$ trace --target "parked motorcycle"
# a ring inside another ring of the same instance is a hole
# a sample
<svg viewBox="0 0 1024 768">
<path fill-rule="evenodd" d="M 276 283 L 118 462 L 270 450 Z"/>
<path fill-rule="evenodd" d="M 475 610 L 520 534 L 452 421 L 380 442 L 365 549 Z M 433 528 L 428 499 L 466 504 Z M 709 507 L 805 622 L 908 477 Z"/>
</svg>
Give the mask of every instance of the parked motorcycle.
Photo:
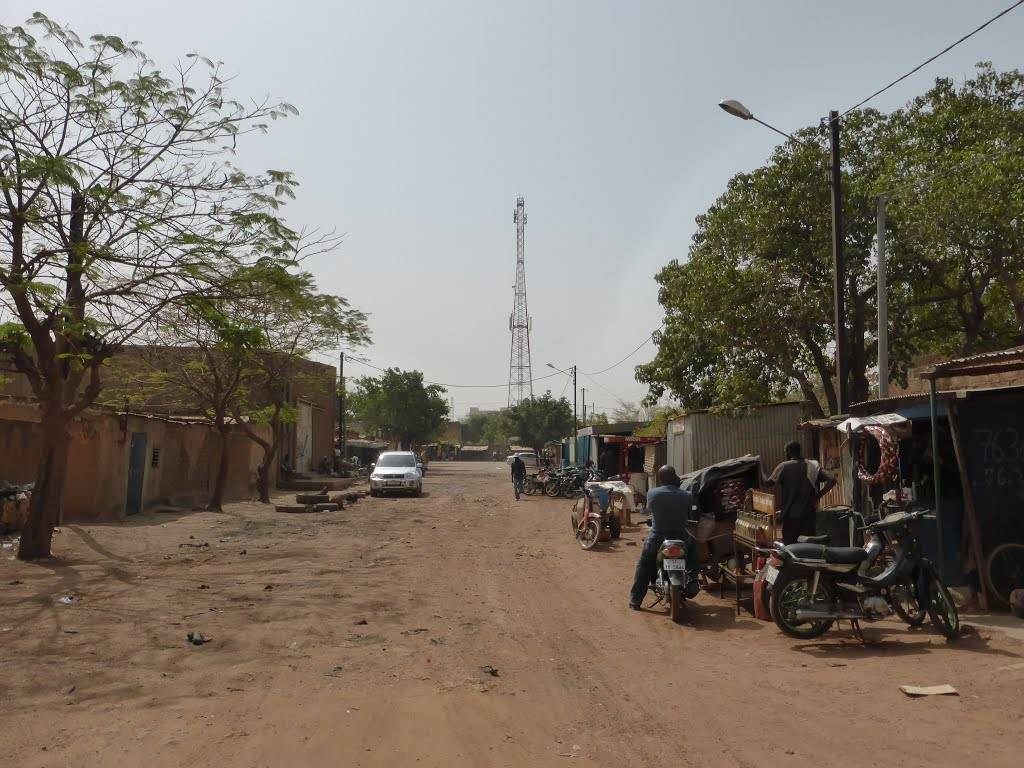
<svg viewBox="0 0 1024 768">
<path fill-rule="evenodd" d="M 574 504 L 571 516 L 571 523 L 574 534 L 582 549 L 587 550 L 592 549 L 599 540 L 618 539 L 621 534 L 621 521 L 610 503 L 605 504 L 603 508 L 596 493 L 584 488 L 583 494 Z"/>
<path fill-rule="evenodd" d="M 922 607 L 937 629 L 950 640 L 959 635 L 960 623 L 956 606 L 932 563 L 922 555 L 913 527 L 919 520 L 935 517 L 930 510 L 910 511 L 900 508 L 863 528 L 865 547 L 830 547 L 812 540 L 772 549 L 765 577 L 771 589 L 770 610 L 775 623 L 789 636 L 801 639 L 812 639 L 824 634 L 836 620 L 875 621 L 896 614 L 912 626 L 923 621 Z M 870 570 L 889 542 L 892 556 L 884 559 L 881 572 L 871 576 Z"/>
<path fill-rule="evenodd" d="M 544 487 L 549 477 L 549 470 L 543 470 L 533 475 L 527 475 L 524 482 L 522 492 L 526 495 L 542 494 L 544 491 Z"/>
</svg>

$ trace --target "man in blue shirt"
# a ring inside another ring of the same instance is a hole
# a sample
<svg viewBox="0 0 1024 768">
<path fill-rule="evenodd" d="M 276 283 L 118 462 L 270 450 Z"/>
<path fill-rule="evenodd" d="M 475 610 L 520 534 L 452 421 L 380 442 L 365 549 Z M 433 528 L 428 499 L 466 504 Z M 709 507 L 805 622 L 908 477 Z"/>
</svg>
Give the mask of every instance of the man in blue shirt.
<svg viewBox="0 0 1024 768">
<path fill-rule="evenodd" d="M 692 562 L 693 553 L 692 538 L 687 531 L 687 522 L 693 513 L 696 502 L 692 494 L 680 488 L 680 479 L 672 466 L 666 465 L 659 469 L 657 475 L 658 487 L 647 494 L 647 507 L 652 517 L 651 529 L 643 545 L 636 568 L 634 581 L 630 596 L 630 609 L 639 610 L 647 591 L 657 572 L 657 552 L 665 539 L 681 539 L 687 541 L 687 559 Z"/>
</svg>

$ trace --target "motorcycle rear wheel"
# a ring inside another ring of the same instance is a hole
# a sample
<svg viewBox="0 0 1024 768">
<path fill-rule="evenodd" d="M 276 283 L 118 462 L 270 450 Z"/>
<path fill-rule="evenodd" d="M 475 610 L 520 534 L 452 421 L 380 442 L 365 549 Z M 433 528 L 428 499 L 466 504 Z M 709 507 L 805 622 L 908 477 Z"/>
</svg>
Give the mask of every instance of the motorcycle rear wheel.
<svg viewBox="0 0 1024 768">
<path fill-rule="evenodd" d="M 669 590 L 668 600 L 669 604 L 669 612 L 670 620 L 674 623 L 680 623 L 682 619 L 683 609 L 683 600 L 681 587 L 671 583 Z"/>
<path fill-rule="evenodd" d="M 595 546 L 600 537 L 600 524 L 598 520 L 592 518 L 587 521 L 586 526 L 583 531 L 577 531 L 577 538 L 582 549 L 589 550 Z"/>
<path fill-rule="evenodd" d="M 770 602 L 771 615 L 777 626 L 786 634 L 792 637 L 805 640 L 817 638 L 825 633 L 833 623 L 832 619 L 804 622 L 797 621 L 793 614 L 797 607 L 807 603 L 813 578 L 811 574 L 801 573 L 788 577 L 783 573 L 772 587 Z M 820 578 L 816 595 L 820 602 L 830 607 L 833 603 L 833 596 L 830 588 L 825 580 Z"/>
<path fill-rule="evenodd" d="M 960 623 L 958 610 L 948 590 L 935 573 L 928 576 L 927 587 L 927 612 L 933 625 L 949 640 L 956 639 L 960 634 Z"/>
</svg>

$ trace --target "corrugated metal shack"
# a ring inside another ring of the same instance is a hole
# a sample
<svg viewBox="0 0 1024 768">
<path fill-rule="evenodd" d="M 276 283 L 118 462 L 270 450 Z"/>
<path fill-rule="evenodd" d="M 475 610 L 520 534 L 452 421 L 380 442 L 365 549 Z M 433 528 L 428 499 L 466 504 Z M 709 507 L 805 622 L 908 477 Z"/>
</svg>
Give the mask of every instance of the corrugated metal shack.
<svg viewBox="0 0 1024 768">
<path fill-rule="evenodd" d="M 750 454 L 759 455 L 765 471 L 769 472 L 784 459 L 785 445 L 794 439 L 807 443 L 805 450 L 809 447 L 809 436 L 798 431 L 803 410 L 802 402 L 784 402 L 745 409 L 734 415 L 717 414 L 706 410 L 688 412 L 669 421 L 667 427 L 667 460 L 681 475 L 689 473 L 724 460 Z"/>
</svg>

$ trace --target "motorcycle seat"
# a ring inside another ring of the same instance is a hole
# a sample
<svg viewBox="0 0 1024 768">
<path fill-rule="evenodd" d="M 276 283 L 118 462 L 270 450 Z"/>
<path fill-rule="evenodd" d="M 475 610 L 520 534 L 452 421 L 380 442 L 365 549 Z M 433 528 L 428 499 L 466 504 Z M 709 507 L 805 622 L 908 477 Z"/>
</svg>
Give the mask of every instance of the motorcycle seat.
<svg viewBox="0 0 1024 768">
<path fill-rule="evenodd" d="M 856 547 L 830 547 L 812 543 L 796 543 L 786 548 L 794 556 L 803 560 L 822 560 L 829 563 L 840 564 L 857 564 L 867 559 L 868 555 L 866 550 Z"/>
<path fill-rule="evenodd" d="M 827 534 L 823 535 L 808 536 L 804 535 L 798 536 L 797 541 L 799 543 L 807 543 L 827 545 L 830 540 L 830 536 Z"/>
</svg>

